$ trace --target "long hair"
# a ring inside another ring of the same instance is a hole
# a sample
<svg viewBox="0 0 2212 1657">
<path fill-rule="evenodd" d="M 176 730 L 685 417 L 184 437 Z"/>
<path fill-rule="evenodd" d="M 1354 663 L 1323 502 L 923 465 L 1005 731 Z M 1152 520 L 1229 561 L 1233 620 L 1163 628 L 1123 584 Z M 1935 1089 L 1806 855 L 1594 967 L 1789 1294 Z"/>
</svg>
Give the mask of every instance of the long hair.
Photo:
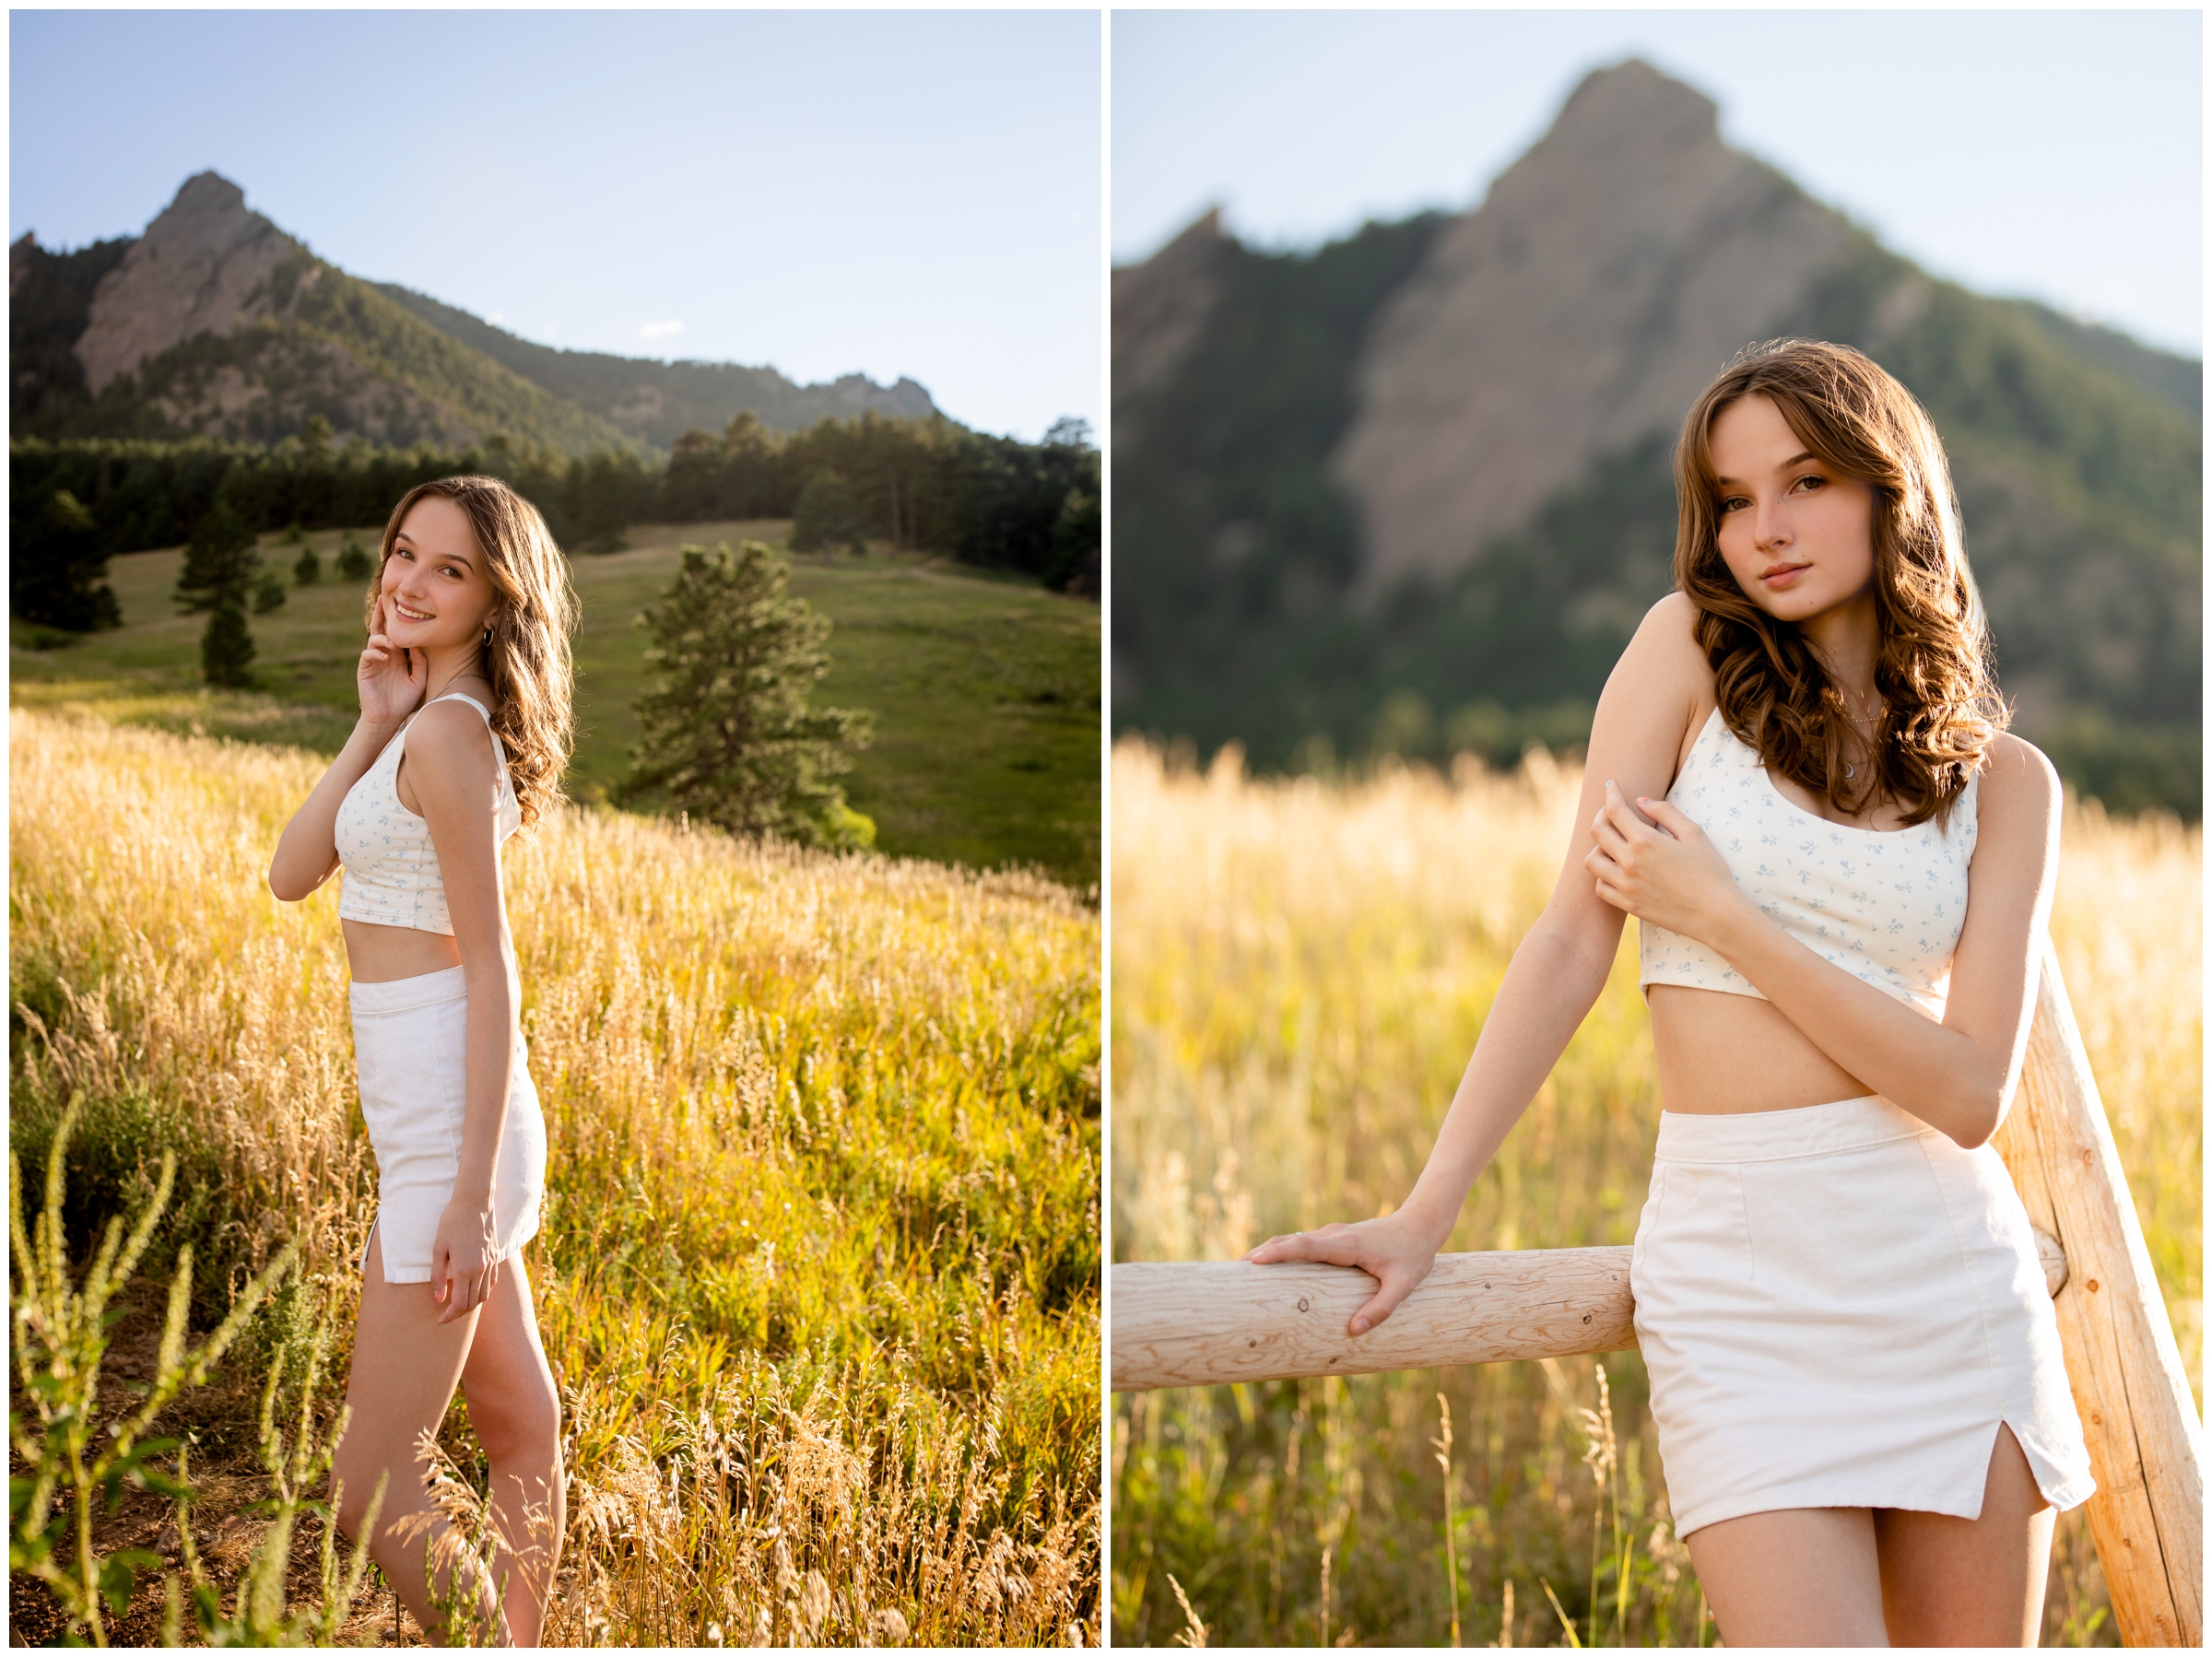
<svg viewBox="0 0 2212 1657">
<path fill-rule="evenodd" d="M 367 599 L 368 625 L 373 629 L 383 570 L 407 512 L 418 500 L 433 494 L 452 500 L 468 515 L 496 593 L 489 642 L 480 653 L 497 704 L 490 722 L 503 746 L 523 823 L 534 823 L 556 796 L 571 751 L 573 732 L 571 636 L 577 625 L 578 605 L 562 555 L 537 510 L 499 477 L 459 475 L 422 484 L 406 493 L 390 515 Z"/>
<path fill-rule="evenodd" d="M 1713 671 L 1718 706 L 1729 730 L 1758 752 L 1765 767 L 1856 816 L 1884 794 L 1897 803 L 1908 826 L 1934 818 L 1944 824 L 1991 743 L 2010 718 L 1995 689 L 1986 617 L 1969 567 L 1947 459 L 1930 417 L 1899 382 L 1854 348 L 1788 338 L 1747 349 L 1707 388 L 1688 415 L 1674 461 L 1678 509 L 1675 582 L 1697 606 L 1696 635 Z M 1874 593 L 1879 640 L 1874 679 L 1885 709 L 1870 739 L 1854 733 L 1841 692 L 1798 628 L 1771 617 L 1742 592 L 1717 548 L 1719 490 L 1710 446 L 1712 424 L 1724 408 L 1753 394 L 1770 398 L 1805 448 L 1829 466 L 1872 488 Z M 1872 758 L 1849 778 L 1845 770 L 1856 757 Z"/>
</svg>

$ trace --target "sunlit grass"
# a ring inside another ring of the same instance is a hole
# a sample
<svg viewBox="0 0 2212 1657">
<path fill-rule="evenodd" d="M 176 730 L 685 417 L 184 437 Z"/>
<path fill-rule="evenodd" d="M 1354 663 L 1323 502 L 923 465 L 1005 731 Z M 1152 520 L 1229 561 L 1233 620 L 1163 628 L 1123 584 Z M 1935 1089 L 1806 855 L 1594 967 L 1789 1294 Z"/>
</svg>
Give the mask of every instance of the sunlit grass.
<svg viewBox="0 0 2212 1657">
<path fill-rule="evenodd" d="M 552 1145 L 544 1231 L 528 1254 L 569 1433 L 571 1533 L 549 1639 L 569 1644 L 1031 1642 L 1098 1638 L 1098 918 L 1079 898 L 1041 878 L 756 848 L 617 813 L 563 809 L 506 851 L 504 877 L 524 986 L 523 1020 Z M 11 949 L 15 1146 L 35 1156 L 71 1088 L 87 1092 L 88 1201 L 171 1146 L 185 1162 L 179 1222 L 235 1275 L 292 1238 L 347 1313 L 373 1204 L 374 1169 L 355 1101 L 336 885 L 299 906 L 276 903 L 264 878 L 275 834 L 322 770 L 312 755 L 18 709 L 11 715 Z M 457 1404 L 448 1444 L 468 1451 Z"/>
<path fill-rule="evenodd" d="M 1579 775 L 1535 753 L 1515 776 L 1394 770 L 1335 790 L 1312 781 L 1249 781 L 1230 759 L 1204 776 L 1169 768 L 1156 749 L 1121 745 L 1112 771 L 1112 1197 L 1116 1259 L 1226 1258 L 1269 1234 L 1383 1212 L 1410 1188 L 1515 945 L 1548 897 L 1567 847 Z M 1690 1644 L 1715 1639 L 1668 1517 L 1640 1357 L 1605 1358 L 1619 1445 L 1610 1487 L 1631 1547 L 1619 1562 L 1580 1413 L 1599 1404 L 1593 1367 L 1582 1360 L 1127 1395 L 1114 1412 L 1112 1610 L 1118 1641 L 1163 1644 L 1187 1627 L 1171 1572 L 1217 1643 L 1442 1642 L 1452 1619 L 1437 1394 L 1445 1393 L 1456 1428 L 1453 1547 L 1465 1642 L 1497 1642 L 1510 1587 L 1516 1644 L 1564 1642 L 1554 1595 L 1583 1639 Z M 2112 822 L 2094 808 L 2069 811 L 2053 934 L 2182 1347 L 2201 1397 L 2201 833 L 2163 818 Z M 1448 1249 L 1538 1248 L 1630 1242 L 1648 1179 L 1660 1103 L 1630 927 L 1605 993 L 1465 1206 Z M 2115 1637 L 2080 1512 L 2062 1519 L 2044 1632 L 2050 1644 Z"/>
</svg>

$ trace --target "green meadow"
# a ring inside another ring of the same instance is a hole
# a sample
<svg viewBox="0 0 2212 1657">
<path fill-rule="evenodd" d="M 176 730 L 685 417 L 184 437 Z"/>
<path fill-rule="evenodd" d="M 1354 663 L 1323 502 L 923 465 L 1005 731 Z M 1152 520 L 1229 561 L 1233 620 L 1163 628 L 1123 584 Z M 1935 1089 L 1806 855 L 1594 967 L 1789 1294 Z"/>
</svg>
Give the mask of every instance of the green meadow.
<svg viewBox="0 0 2212 1657">
<path fill-rule="evenodd" d="M 1030 866 L 1081 892 L 1099 883 L 1100 850 L 1100 611 L 1097 605 L 932 558 L 876 547 L 864 556 L 790 553 L 788 520 L 634 526 L 629 551 L 572 560 L 583 617 L 576 642 L 578 738 L 568 789 L 578 799 L 597 800 L 624 776 L 637 729 L 630 705 L 645 683 L 644 636 L 634 621 L 673 579 L 682 545 L 763 539 L 791 562 L 791 590 L 832 618 L 831 671 L 817 689 L 817 704 L 874 711 L 876 737 L 845 781 L 851 805 L 877 821 L 878 851 L 983 868 Z M 324 573 L 318 585 L 289 588 L 282 609 L 253 618 L 258 694 L 206 692 L 198 680 L 199 617 L 178 614 L 171 598 L 182 549 L 116 556 L 110 569 L 125 625 L 52 650 L 28 650 L 29 631 L 15 629 L 11 698 L 29 707 L 92 702 L 132 723 L 335 752 L 353 723 L 355 664 L 361 642 L 361 584 L 335 579 L 336 555 L 347 534 L 372 548 L 378 534 L 369 528 L 311 534 Z M 261 545 L 265 563 L 288 577 L 300 548 L 266 535 Z"/>
</svg>

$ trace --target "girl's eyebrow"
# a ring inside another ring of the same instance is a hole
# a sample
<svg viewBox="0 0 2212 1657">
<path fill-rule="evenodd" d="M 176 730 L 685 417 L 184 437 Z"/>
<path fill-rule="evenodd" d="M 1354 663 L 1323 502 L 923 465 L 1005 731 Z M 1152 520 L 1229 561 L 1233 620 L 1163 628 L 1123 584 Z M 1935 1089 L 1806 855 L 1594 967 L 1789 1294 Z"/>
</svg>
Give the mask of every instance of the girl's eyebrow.
<svg viewBox="0 0 2212 1657">
<path fill-rule="evenodd" d="M 451 552 L 437 555 L 450 561 L 460 563 L 473 570 L 473 561 L 467 555 Z M 394 545 L 404 541 L 414 550 L 420 550 L 413 537 L 403 530 L 395 533 Z"/>
<path fill-rule="evenodd" d="M 1818 461 L 1818 457 L 1807 451 L 1800 452 L 1783 463 L 1777 471 L 1785 471 L 1805 461 Z M 1715 483 L 1725 486 L 1732 486 L 1736 484 L 1738 480 L 1724 476 L 1716 476 Z"/>
</svg>

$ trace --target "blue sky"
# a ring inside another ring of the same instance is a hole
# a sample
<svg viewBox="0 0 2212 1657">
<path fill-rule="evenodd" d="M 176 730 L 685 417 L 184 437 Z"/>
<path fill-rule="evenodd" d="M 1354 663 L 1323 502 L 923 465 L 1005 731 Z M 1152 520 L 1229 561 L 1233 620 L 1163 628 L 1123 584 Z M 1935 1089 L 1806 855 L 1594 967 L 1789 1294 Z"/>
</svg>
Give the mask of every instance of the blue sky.
<svg viewBox="0 0 2212 1657">
<path fill-rule="evenodd" d="M 956 419 L 1033 440 L 1063 414 L 1101 426 L 1100 28 L 1096 12 L 16 12 L 10 15 L 9 239 L 31 229 L 49 247 L 139 232 L 191 173 L 212 167 L 244 188 L 249 205 L 352 274 L 406 284 L 542 343 L 632 355 L 771 364 L 802 382 L 853 372 L 918 379 Z"/>
<path fill-rule="evenodd" d="M 1112 252 L 1117 262 L 1145 257 L 1213 202 L 1236 234 L 1268 247 L 1311 246 L 1377 217 L 1477 205 L 1492 178 L 1545 132 L 1568 93 L 1588 69 L 1636 53 L 1716 100 L 1724 138 L 1769 160 L 1931 271 L 1986 292 L 2036 298 L 2194 356 L 2203 351 L 2203 20 L 2199 11 L 1901 11 L 1116 12 L 1112 25 Z"/>
</svg>

